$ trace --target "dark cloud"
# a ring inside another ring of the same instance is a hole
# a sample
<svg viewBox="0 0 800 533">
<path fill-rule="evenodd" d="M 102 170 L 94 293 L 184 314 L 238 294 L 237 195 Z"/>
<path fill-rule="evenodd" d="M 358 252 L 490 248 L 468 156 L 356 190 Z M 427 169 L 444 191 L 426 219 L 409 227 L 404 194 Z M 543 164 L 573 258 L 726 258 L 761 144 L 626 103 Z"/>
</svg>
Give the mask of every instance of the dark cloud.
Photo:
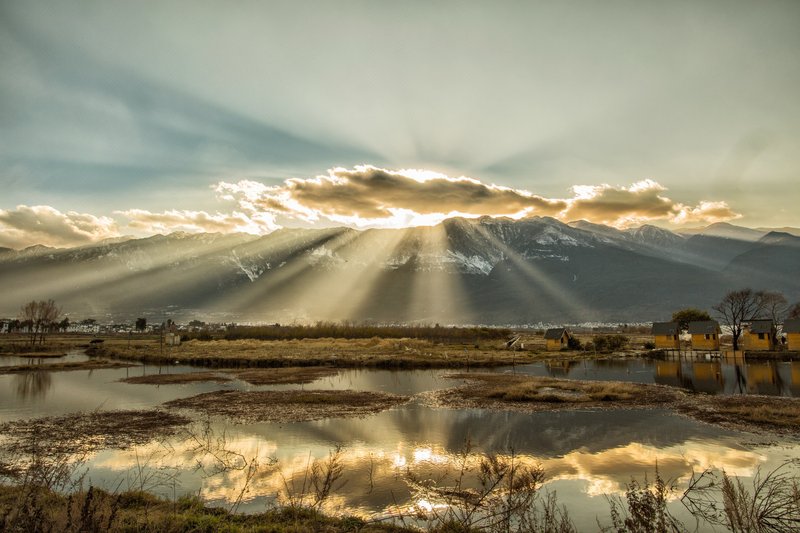
<svg viewBox="0 0 800 533">
<path fill-rule="evenodd" d="M 423 215 L 455 212 L 472 215 L 508 215 L 526 212 L 533 214 L 552 215 L 566 208 L 566 203 L 560 200 L 549 200 L 521 190 L 487 184 L 468 178 L 455 178 L 413 171 L 390 171 L 370 166 L 361 166 L 353 170 L 335 169 L 330 171 L 329 175 L 312 179 L 289 179 L 279 191 L 289 195 L 293 200 L 306 207 L 327 215 L 352 216 L 371 219 L 390 217 L 394 209 L 408 209 Z"/>
</svg>

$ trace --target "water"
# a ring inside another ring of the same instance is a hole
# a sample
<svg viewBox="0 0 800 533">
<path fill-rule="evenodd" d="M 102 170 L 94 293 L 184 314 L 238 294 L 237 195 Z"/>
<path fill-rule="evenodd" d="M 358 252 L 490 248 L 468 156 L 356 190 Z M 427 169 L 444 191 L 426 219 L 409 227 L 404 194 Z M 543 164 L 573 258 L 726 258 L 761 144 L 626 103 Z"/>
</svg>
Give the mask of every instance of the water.
<svg viewBox="0 0 800 533">
<path fill-rule="evenodd" d="M 0 368 L 7 366 L 30 365 L 35 365 L 46 366 L 50 364 L 68 362 L 81 362 L 89 360 L 89 357 L 84 353 L 80 351 L 72 351 L 62 356 L 12 356 L 6 355 L 0 356 Z"/>
<path fill-rule="evenodd" d="M 644 409 L 599 411 L 583 410 L 531 414 L 477 409 L 435 409 L 416 398 L 404 406 L 358 419 L 330 419 L 310 422 L 237 424 L 217 419 L 197 422 L 174 437 L 125 450 L 101 450 L 88 458 L 88 480 L 103 487 L 142 488 L 169 497 L 185 493 L 197 493 L 216 505 L 229 507 L 243 494 L 240 512 L 259 512 L 270 504 L 302 493 L 313 461 L 326 461 L 337 446 L 344 446 L 340 459 L 344 472 L 332 496 L 322 507 L 328 511 L 353 513 L 372 518 L 437 508 L 437 502 L 415 489 L 415 480 L 436 480 L 441 485 L 452 485 L 465 443 L 472 443 L 471 468 L 483 452 L 514 455 L 521 464 L 542 466 L 547 474 L 546 490 L 556 490 L 560 502 L 568 506 L 579 530 L 597 530 L 595 519 L 608 520 L 607 495 L 622 495 L 631 477 L 652 479 L 657 461 L 662 477 L 674 479 L 683 487 L 693 473 L 712 467 L 746 478 L 800 456 L 800 447 L 793 441 L 762 442 L 757 437 L 700 423 L 664 410 Z M 151 408 L 170 400 L 219 389 L 346 389 L 379 391 L 410 395 L 454 385 L 443 370 L 394 371 L 378 370 L 345 370 L 307 385 L 253 386 L 241 381 L 154 386 L 119 383 L 122 378 L 143 374 L 198 371 L 188 366 L 137 366 L 129 368 L 62 372 L 41 371 L 0 376 L 0 421 L 92 410 Z M 761 362 L 744 365 L 719 361 L 654 361 L 632 360 L 571 362 L 557 365 L 541 363 L 497 370 L 559 377 L 667 383 L 714 393 L 771 392 L 788 396 L 798 394 L 797 362 Z M 677 500 L 669 506 L 690 525 L 694 521 Z M 262 466 L 250 480 L 243 462 L 255 459 Z"/>
<path fill-rule="evenodd" d="M 800 361 L 748 361 L 699 357 L 695 359 L 681 359 L 659 360 L 642 358 L 571 361 L 540 363 L 518 367 L 515 371 L 533 375 L 559 377 L 571 379 L 610 380 L 662 384 L 710 394 L 750 394 L 788 396 L 800 396 Z"/>
</svg>

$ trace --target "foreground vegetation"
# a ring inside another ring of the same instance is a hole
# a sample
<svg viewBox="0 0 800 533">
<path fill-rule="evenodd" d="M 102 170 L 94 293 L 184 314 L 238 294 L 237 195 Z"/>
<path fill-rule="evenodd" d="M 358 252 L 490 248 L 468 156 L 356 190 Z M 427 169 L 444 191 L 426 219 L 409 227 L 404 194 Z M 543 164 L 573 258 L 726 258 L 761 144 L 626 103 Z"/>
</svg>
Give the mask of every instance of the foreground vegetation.
<svg viewBox="0 0 800 533">
<path fill-rule="evenodd" d="M 281 507 L 250 515 L 236 514 L 226 509 L 206 506 L 199 498 L 189 496 L 170 501 L 140 491 L 124 492 L 115 494 L 95 488 L 66 495 L 41 487 L 0 486 L 0 528 L 4 531 L 25 533 L 37 531 L 62 532 L 98 532 L 102 531 L 188 533 L 225 531 L 230 532 L 331 532 L 396 532 L 413 530 L 385 524 L 367 524 L 364 520 L 354 517 L 329 517 L 310 507 Z"/>
<path fill-rule="evenodd" d="M 413 491 L 412 501 L 426 501 L 436 505 L 395 512 L 389 519 L 323 515 L 320 505 L 334 494 L 343 469 L 336 449 L 323 464 L 316 462 L 310 468 L 311 481 L 303 493 L 286 493 L 261 513 L 238 514 L 239 499 L 228 508 L 211 507 L 194 495 L 164 499 L 142 490 L 110 491 L 92 487 L 83 489 L 81 480 L 70 481 L 71 469 L 60 462 L 37 461 L 12 484 L 0 484 L 0 530 L 12 532 L 46 531 L 55 533 L 109 531 L 150 531 L 182 533 L 211 531 L 292 533 L 307 532 L 393 532 L 468 533 L 472 532 L 573 533 L 578 532 L 566 506 L 559 504 L 556 494 L 543 489 L 547 473 L 539 466 L 524 465 L 513 455 L 474 454 L 468 441 L 449 473 L 434 481 L 407 477 Z M 787 533 L 796 531 L 800 518 L 800 482 L 795 464 L 786 463 L 765 474 L 758 470 L 750 483 L 726 473 L 707 470 L 693 475 L 683 493 L 672 480 L 662 478 L 656 465 L 654 481 L 630 479 L 623 496 L 608 496 L 608 516 L 595 518 L 600 533 L 675 533 L 693 530 L 674 516 L 670 502 L 688 509 L 696 521 L 694 531 L 703 526 L 738 533 Z"/>
</svg>

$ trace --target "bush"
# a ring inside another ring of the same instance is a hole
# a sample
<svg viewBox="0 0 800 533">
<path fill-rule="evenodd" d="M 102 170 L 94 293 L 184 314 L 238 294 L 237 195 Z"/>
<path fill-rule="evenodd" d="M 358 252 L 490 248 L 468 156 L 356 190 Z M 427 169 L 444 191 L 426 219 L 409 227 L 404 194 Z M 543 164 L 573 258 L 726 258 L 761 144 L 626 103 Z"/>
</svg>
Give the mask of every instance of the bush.
<svg viewBox="0 0 800 533">
<path fill-rule="evenodd" d="M 568 345 L 567 345 L 570 350 L 581 350 L 582 348 L 582 344 L 578 338 L 571 335 L 568 339 Z"/>
<path fill-rule="evenodd" d="M 643 347 L 647 350 L 652 350 L 656 348 L 655 343 L 651 341 L 648 341 L 644 343 Z"/>
<path fill-rule="evenodd" d="M 630 339 L 624 335 L 617 334 L 613 335 L 597 335 L 593 337 L 592 347 L 599 352 L 609 352 L 622 349 L 628 344 Z"/>
</svg>

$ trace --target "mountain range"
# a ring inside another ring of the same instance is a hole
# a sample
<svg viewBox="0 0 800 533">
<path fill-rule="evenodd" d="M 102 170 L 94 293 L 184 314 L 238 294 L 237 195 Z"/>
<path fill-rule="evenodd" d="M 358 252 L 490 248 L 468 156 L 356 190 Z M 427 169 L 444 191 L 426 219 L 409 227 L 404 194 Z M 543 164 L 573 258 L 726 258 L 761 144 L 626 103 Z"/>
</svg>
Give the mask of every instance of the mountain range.
<svg viewBox="0 0 800 533">
<path fill-rule="evenodd" d="M 141 238 L 118 239 L 65 250 L 36 245 L 22 250 L 0 249 L 1 316 L 15 316 L 22 304 L 32 299 L 53 298 L 72 317 L 123 321 L 143 315 L 156 322 L 165 318 L 249 322 L 281 322 L 327 320 L 372 320 L 383 322 L 518 324 L 595 322 L 639 322 L 667 319 L 674 310 L 689 306 L 708 309 L 730 290 L 745 287 L 782 292 L 791 303 L 800 298 L 800 229 L 756 230 L 722 223 L 679 233 L 649 225 L 623 230 L 584 221 L 565 223 L 544 216 L 518 220 L 485 217 L 477 219 L 451 218 L 436 226 L 401 229 L 281 229 L 264 236 L 243 234 L 177 233 Z"/>
</svg>

